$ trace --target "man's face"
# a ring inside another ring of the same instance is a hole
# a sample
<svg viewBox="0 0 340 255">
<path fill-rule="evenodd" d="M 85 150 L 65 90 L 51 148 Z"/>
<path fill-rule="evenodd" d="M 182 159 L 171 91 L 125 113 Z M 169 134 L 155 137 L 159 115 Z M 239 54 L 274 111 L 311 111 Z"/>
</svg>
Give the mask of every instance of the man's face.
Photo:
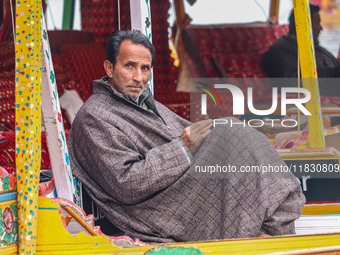
<svg viewBox="0 0 340 255">
<path fill-rule="evenodd" d="M 129 94 L 136 100 L 141 95 L 145 88 L 150 78 L 151 72 L 151 66 L 152 58 L 149 49 L 144 46 L 140 44 L 134 44 L 129 40 L 125 40 L 121 43 L 119 52 L 116 60 L 116 64 L 114 70 L 112 71 L 113 66 L 110 62 L 106 60 L 104 64 L 107 74 L 109 77 L 109 83 L 116 89 L 121 92 L 125 94 Z"/>
<path fill-rule="evenodd" d="M 322 29 L 320 16 L 318 12 L 314 12 L 311 17 L 312 23 L 313 37 L 315 45 L 319 43 L 318 37 L 319 39 L 319 35 Z"/>
</svg>

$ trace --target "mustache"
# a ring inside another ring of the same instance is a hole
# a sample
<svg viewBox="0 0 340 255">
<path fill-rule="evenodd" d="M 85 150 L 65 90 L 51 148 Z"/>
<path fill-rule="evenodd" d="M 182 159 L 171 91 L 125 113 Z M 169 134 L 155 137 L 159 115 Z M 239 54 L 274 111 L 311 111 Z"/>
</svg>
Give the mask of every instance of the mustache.
<svg viewBox="0 0 340 255">
<path fill-rule="evenodd" d="M 145 88 L 149 86 L 149 83 L 144 84 L 142 81 L 141 83 L 135 84 L 129 84 L 128 87 L 137 87 L 141 88 L 145 87 Z"/>
</svg>

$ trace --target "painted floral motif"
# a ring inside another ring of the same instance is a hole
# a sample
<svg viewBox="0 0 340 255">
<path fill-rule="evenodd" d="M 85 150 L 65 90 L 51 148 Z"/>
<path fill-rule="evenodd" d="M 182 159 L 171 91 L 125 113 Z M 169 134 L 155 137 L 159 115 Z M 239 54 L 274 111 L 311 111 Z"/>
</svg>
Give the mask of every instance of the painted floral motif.
<svg viewBox="0 0 340 255">
<path fill-rule="evenodd" d="M 54 71 L 50 71 L 50 79 L 52 83 L 52 85 L 55 81 L 55 76 L 53 72 Z"/>
<path fill-rule="evenodd" d="M 16 180 L 15 175 L 11 175 L 9 181 L 10 179 L 10 181 L 9 185 L 11 189 L 16 187 Z"/>
<path fill-rule="evenodd" d="M 12 211 L 10 207 L 5 207 L 4 211 L 3 212 L 3 223 L 6 234 L 10 235 L 13 231 L 13 229 L 14 223 L 13 225 L 14 220 L 14 216 Z"/>
<path fill-rule="evenodd" d="M 62 119 L 61 113 L 58 113 L 58 118 L 59 124 L 61 121 L 61 117 Z"/>
<path fill-rule="evenodd" d="M 3 207 L 5 208 L 0 208 L 0 248 L 14 243 L 17 241 L 18 225 L 16 218 L 17 218 L 17 209 L 14 203 L 13 203 L 8 206 Z"/>
<path fill-rule="evenodd" d="M 146 17 L 146 19 L 145 23 L 148 29 L 150 27 L 151 23 L 148 17 Z"/>
<path fill-rule="evenodd" d="M 48 38 L 46 30 L 44 28 L 43 33 L 43 37 L 46 42 Z"/>
<path fill-rule="evenodd" d="M 75 178 L 73 178 L 73 183 L 75 187 L 74 199 L 74 203 L 79 206 L 82 207 L 81 200 L 81 185 L 80 181 L 79 181 Z"/>
<path fill-rule="evenodd" d="M 145 0 L 146 5 L 148 13 L 148 14 L 145 21 L 145 34 L 150 41 L 151 39 L 151 31 L 148 31 L 151 25 L 151 20 L 150 7 L 149 0 Z"/>
<path fill-rule="evenodd" d="M 0 193 L 5 193 L 11 190 L 15 190 L 16 186 L 16 175 L 14 174 L 9 174 L 9 175 L 2 177 L 0 177 Z"/>
</svg>

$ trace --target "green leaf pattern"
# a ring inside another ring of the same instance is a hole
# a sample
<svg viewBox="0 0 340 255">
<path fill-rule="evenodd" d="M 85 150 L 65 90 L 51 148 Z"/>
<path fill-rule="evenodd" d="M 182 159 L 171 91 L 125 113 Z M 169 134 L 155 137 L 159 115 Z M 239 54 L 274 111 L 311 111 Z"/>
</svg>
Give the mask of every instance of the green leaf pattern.
<svg viewBox="0 0 340 255">
<path fill-rule="evenodd" d="M 13 223 L 14 227 L 13 225 L 13 230 L 12 234 L 17 234 L 18 232 L 18 222 L 15 220 Z"/>
<path fill-rule="evenodd" d="M 55 76 L 53 72 L 51 70 L 50 73 L 50 79 L 52 83 L 53 85 L 55 81 Z"/>
<path fill-rule="evenodd" d="M 9 181 L 8 177 L 4 177 L 3 182 L 3 186 L 4 190 L 8 190 L 9 189 L 9 185 L 10 181 Z"/>
<path fill-rule="evenodd" d="M 15 204 L 10 204 L 10 206 L 15 217 L 16 216 L 17 217 L 18 216 L 17 211 L 17 206 L 16 208 Z"/>
<path fill-rule="evenodd" d="M 151 41 L 151 20 L 150 9 L 149 0 L 145 0 L 148 12 L 148 17 L 146 18 L 145 27 L 145 34 L 150 41 Z M 148 28 L 150 28 L 150 33 L 148 33 Z"/>
</svg>

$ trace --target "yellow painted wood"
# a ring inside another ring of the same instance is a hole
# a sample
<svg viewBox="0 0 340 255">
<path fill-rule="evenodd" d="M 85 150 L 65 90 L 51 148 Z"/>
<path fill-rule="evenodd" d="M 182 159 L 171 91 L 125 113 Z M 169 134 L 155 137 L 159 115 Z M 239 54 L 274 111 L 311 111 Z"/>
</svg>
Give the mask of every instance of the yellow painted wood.
<svg viewBox="0 0 340 255">
<path fill-rule="evenodd" d="M 38 223 L 37 244 L 37 254 L 135 254 L 142 254 L 156 246 L 124 248 L 115 246 L 110 242 L 108 238 L 101 236 L 88 236 L 83 233 L 73 236 L 68 233 L 63 226 L 56 203 L 47 198 L 39 197 Z M 199 248 L 206 254 L 224 254 L 228 253 L 233 254 L 267 254 L 277 252 L 284 252 L 295 253 L 301 251 L 310 250 L 320 251 L 320 249 L 330 250 L 335 249 L 340 250 L 340 233 L 338 234 L 310 235 L 306 236 L 291 236 L 267 238 L 241 239 L 214 241 L 198 242 L 178 243 L 166 244 L 170 246 L 191 247 Z"/>
<path fill-rule="evenodd" d="M 278 151 L 279 155 L 281 156 L 283 160 L 294 160 L 298 159 L 305 160 L 312 159 L 310 160 L 323 159 L 339 159 L 340 161 L 340 156 L 336 150 L 334 149 L 328 149 L 320 150 L 314 149 L 316 150 L 303 150 L 287 151 L 281 150 L 283 151 Z"/>
<path fill-rule="evenodd" d="M 57 204 L 53 201 L 44 197 L 39 197 L 38 221 L 37 244 L 37 254 L 86 254 L 90 252 L 93 254 L 100 253 L 109 253 L 114 251 L 114 247 L 111 241 L 107 237 L 101 236 L 88 236 L 82 232 L 76 236 L 72 236 L 67 232 L 62 223 Z"/>
<path fill-rule="evenodd" d="M 3 255 L 14 255 L 18 254 L 18 245 L 16 244 L 14 244 L 12 245 L 4 248 L 0 248 L 0 254 Z"/>
<path fill-rule="evenodd" d="M 293 0 L 294 8 L 298 48 L 300 60 L 302 82 L 304 87 L 305 88 L 310 91 L 311 95 L 310 101 L 306 103 L 306 107 L 312 115 L 308 117 L 310 148 L 321 148 L 325 146 L 325 141 L 322 130 L 323 130 L 322 115 L 320 105 L 319 89 L 317 79 L 317 73 L 315 57 L 314 44 L 311 25 L 311 20 L 309 12 L 309 5 L 308 0 Z"/>
<path fill-rule="evenodd" d="M 310 251 L 335 250 L 340 251 L 340 234 L 326 234 L 324 235 L 291 236 L 282 237 L 243 239 L 223 241 L 191 242 L 193 243 L 178 243 L 168 244 L 169 246 L 192 247 L 199 248 L 206 254 L 222 255 L 225 254 L 269 254 L 273 253 L 286 252 L 286 254 L 295 254 L 304 251 Z M 152 247 L 121 248 L 121 251 L 114 254 L 142 254 Z"/>
<path fill-rule="evenodd" d="M 340 203 L 338 204 L 315 204 L 305 205 L 303 209 L 301 214 L 304 215 L 323 215 L 340 214 Z"/>
<path fill-rule="evenodd" d="M 16 153 L 18 214 L 19 254 L 35 254 L 36 248 L 37 205 L 39 176 L 41 157 L 41 72 L 41 7 L 41 0 L 30 0 L 26 1 L 16 1 L 16 105 Z"/>
<path fill-rule="evenodd" d="M 300 251 L 316 249 L 316 250 L 329 249 L 333 246 L 337 246 L 336 250 L 340 250 L 340 234 L 335 234 L 331 235 L 293 236 L 268 238 L 246 239 L 223 241 L 215 241 L 191 243 L 184 243 L 168 244 L 171 246 L 194 247 L 201 249 L 206 254 L 212 254 L 216 255 L 221 254 L 267 254 L 279 252 L 286 252 L 289 254 L 296 253 Z M 125 248 L 125 251 L 117 254 L 142 254 L 149 247 L 143 247 L 143 249 L 131 248 Z"/>
</svg>

